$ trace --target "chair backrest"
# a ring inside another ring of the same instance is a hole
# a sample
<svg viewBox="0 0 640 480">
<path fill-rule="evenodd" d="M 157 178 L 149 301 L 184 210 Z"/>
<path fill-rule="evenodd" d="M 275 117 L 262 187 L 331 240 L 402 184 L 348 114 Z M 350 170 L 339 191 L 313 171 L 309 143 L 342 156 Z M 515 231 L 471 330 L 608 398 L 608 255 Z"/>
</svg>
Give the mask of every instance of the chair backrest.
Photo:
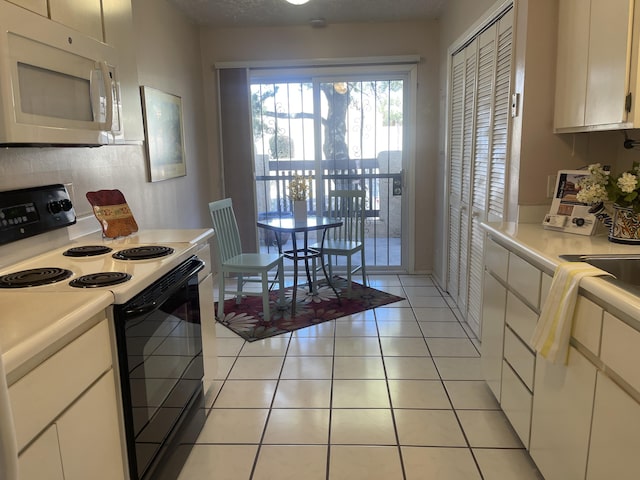
<svg viewBox="0 0 640 480">
<path fill-rule="evenodd" d="M 217 247 L 219 259 L 220 263 L 225 263 L 229 259 L 242 253 L 240 237 L 236 219 L 233 210 L 231 198 L 227 198 L 221 200 L 209 203 L 209 208 L 213 223 L 215 233 L 214 237 L 214 241 Z"/>
<path fill-rule="evenodd" d="M 341 227 L 329 230 L 330 234 L 334 239 L 339 239 L 360 242 L 364 242 L 364 217 L 366 193 L 364 190 L 335 190 L 329 192 L 329 217 L 342 220 L 343 224 Z"/>
</svg>

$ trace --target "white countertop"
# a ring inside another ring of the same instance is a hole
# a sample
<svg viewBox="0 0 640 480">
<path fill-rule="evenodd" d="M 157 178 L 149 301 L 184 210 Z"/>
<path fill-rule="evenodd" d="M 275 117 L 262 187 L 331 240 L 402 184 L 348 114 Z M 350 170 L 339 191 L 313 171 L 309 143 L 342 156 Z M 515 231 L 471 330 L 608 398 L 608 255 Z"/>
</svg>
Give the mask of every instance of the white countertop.
<svg viewBox="0 0 640 480">
<path fill-rule="evenodd" d="M 114 293 L 109 290 L 54 291 L 43 287 L 37 287 L 38 291 L 21 289 L 0 289 L 0 352 L 6 371 L 8 383 L 12 383 L 92 326 L 88 320 L 114 303 Z M 213 235 L 213 229 L 157 230 L 145 230 L 129 236 L 112 239 L 103 238 L 100 233 L 91 234 L 74 240 L 72 244 L 94 244 L 99 243 L 119 247 L 146 244 L 188 244 L 187 252 L 194 249 L 190 246 L 205 241 Z"/>
<path fill-rule="evenodd" d="M 640 254 L 640 246 L 619 244 L 608 241 L 607 236 L 603 234 L 591 236 L 585 236 L 548 230 L 537 224 L 492 223 L 482 225 L 490 236 L 524 258 L 535 264 L 552 276 L 558 263 L 565 262 L 558 256 L 565 254 Z M 628 315 L 637 321 L 637 327 L 640 331 L 640 297 L 632 292 L 618 287 L 606 280 L 596 277 L 584 278 L 579 286 L 609 305 Z"/>
<path fill-rule="evenodd" d="M 139 231 L 125 237 L 119 237 L 114 239 L 102 237 L 101 231 L 75 239 L 73 243 L 99 243 L 117 246 L 151 244 L 183 243 L 196 244 L 207 240 L 214 235 L 213 229 L 209 228 L 204 229 L 152 229 Z"/>
</svg>

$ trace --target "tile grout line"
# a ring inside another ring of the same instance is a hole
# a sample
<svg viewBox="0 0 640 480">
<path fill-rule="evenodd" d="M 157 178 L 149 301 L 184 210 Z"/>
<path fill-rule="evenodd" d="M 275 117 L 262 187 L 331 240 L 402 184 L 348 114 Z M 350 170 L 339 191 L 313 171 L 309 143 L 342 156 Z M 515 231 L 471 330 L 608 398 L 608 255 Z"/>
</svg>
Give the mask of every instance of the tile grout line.
<svg viewBox="0 0 640 480">
<path fill-rule="evenodd" d="M 291 343 L 293 336 L 291 332 L 287 343 L 287 347 L 282 358 L 282 362 L 276 383 L 268 410 L 261 436 L 258 443 L 256 452 L 248 480 L 252 480 L 255 472 L 268 426 L 280 382 L 285 362 Z M 246 340 L 242 347 L 247 344 Z M 242 348 L 238 354 L 239 356 L 242 351 Z"/>
<path fill-rule="evenodd" d="M 331 372 L 330 387 L 328 430 L 327 437 L 327 453 L 325 470 L 326 468 L 325 476 L 326 480 L 330 480 L 331 452 L 331 443 L 333 411 L 333 390 L 335 374 L 335 351 L 337 331 L 337 324 L 335 324 L 336 319 L 330 321 L 334 322 L 333 335 L 333 343 Z"/>
<path fill-rule="evenodd" d="M 376 309 L 374 309 L 374 320 L 376 324 L 376 330 L 378 334 L 378 342 L 385 380 L 390 409 L 396 441 L 396 443 L 403 479 L 406 480 L 407 478 L 399 435 L 398 430 L 396 417 L 392 399 L 386 365 L 381 342 L 378 321 L 376 313 Z"/>
</svg>

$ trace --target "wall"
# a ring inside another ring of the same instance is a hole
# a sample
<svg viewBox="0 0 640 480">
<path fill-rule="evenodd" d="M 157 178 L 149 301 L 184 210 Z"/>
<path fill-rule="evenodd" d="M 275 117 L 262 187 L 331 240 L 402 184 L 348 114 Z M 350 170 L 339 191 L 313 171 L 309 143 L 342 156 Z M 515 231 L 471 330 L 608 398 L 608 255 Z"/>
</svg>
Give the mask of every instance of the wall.
<svg viewBox="0 0 640 480">
<path fill-rule="evenodd" d="M 211 175 L 208 166 L 204 108 L 202 104 L 202 80 L 198 29 L 163 0 L 133 0 L 133 11 L 137 42 L 135 46 L 139 65 L 138 71 L 140 84 L 148 85 L 182 96 L 183 105 L 187 166 L 187 176 L 157 183 L 147 183 L 146 156 L 143 146 L 139 144 L 85 148 L 22 148 L 0 149 L 0 189 L 5 190 L 51 183 L 72 183 L 77 216 L 90 215 L 90 206 L 85 197 L 86 191 L 117 188 L 123 192 L 133 211 L 140 228 L 197 228 L 211 225 L 206 204 L 211 198 Z"/>
<path fill-rule="evenodd" d="M 433 207 L 438 146 L 438 112 L 439 28 L 437 22 L 402 22 L 375 24 L 337 24 L 318 29 L 308 27 L 203 29 L 201 36 L 205 82 L 205 102 L 208 107 L 208 124 L 216 126 L 210 132 L 218 132 L 216 75 L 212 65 L 217 62 L 272 61 L 276 64 L 279 60 L 420 54 L 422 60 L 418 69 L 419 86 L 417 104 L 417 142 L 415 178 L 420 180 L 415 189 L 415 217 L 409 220 L 415 225 L 415 235 L 409 240 L 416 248 L 413 270 L 428 271 L 432 269 L 433 251 L 432 232 L 436 213 Z M 210 152 L 219 152 L 219 147 L 217 138 L 210 137 Z M 212 154 L 212 163 L 219 172 L 219 155 Z"/>
</svg>

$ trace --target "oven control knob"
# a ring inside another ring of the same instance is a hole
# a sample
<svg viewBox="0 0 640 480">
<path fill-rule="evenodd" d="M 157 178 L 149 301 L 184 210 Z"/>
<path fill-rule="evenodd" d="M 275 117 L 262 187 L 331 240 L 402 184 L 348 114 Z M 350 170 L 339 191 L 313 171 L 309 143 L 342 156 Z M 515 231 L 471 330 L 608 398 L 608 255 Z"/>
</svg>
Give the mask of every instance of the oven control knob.
<svg viewBox="0 0 640 480">
<path fill-rule="evenodd" d="M 56 214 L 61 212 L 62 208 L 61 202 L 57 201 L 52 201 L 47 204 L 47 208 L 51 214 Z"/>
<path fill-rule="evenodd" d="M 59 202 L 61 206 L 62 210 L 66 212 L 72 209 L 73 206 L 71 201 L 68 199 L 62 199 L 64 200 L 60 200 Z"/>
<path fill-rule="evenodd" d="M 578 227 L 581 227 L 585 225 L 585 219 L 583 218 L 576 218 L 575 217 L 574 222 Z"/>
</svg>

